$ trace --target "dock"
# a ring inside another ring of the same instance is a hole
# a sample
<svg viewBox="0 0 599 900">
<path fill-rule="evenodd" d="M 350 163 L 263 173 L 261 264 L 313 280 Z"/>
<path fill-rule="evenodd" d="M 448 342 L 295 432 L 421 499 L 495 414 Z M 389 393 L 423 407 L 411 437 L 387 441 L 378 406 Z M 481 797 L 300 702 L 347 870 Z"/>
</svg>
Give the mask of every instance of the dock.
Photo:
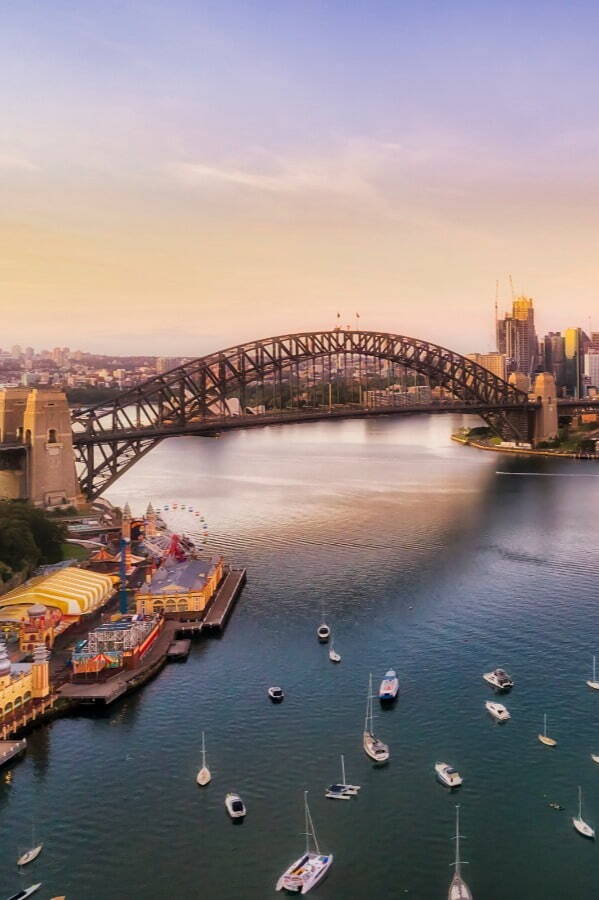
<svg viewBox="0 0 599 900">
<path fill-rule="evenodd" d="M 25 752 L 27 745 L 26 739 L 14 741 L 0 741 L 0 767 L 6 764 L 11 760 L 19 756 Z"/>
<path fill-rule="evenodd" d="M 224 578 L 215 597 L 206 614 L 203 621 L 203 628 L 212 631 L 222 631 L 231 613 L 237 599 L 246 580 L 246 569 L 231 569 Z"/>
<path fill-rule="evenodd" d="M 183 640 L 179 639 L 172 642 L 167 651 L 167 657 L 168 661 L 185 661 L 190 653 L 191 641 L 188 639 Z"/>
</svg>

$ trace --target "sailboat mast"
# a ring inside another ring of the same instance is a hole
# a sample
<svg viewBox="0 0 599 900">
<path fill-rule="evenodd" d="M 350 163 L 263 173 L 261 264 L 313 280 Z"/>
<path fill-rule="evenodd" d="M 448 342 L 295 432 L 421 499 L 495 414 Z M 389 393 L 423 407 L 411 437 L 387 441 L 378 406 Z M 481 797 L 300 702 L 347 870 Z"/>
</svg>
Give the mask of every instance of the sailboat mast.
<svg viewBox="0 0 599 900">
<path fill-rule="evenodd" d="M 596 657 L 594 654 L 593 659 L 593 680 L 595 683 L 596 679 Z"/>
<path fill-rule="evenodd" d="M 342 753 L 341 758 L 342 779 L 342 784 L 345 785 L 346 783 L 345 767 L 344 762 L 344 756 Z"/>
<path fill-rule="evenodd" d="M 455 867 L 455 871 L 458 876 L 460 875 L 460 854 L 459 841 L 460 837 L 459 830 L 459 811 L 460 807 L 458 803 L 456 806 L 456 850 Z"/>
<path fill-rule="evenodd" d="M 204 768 L 205 766 L 205 734 L 203 730 L 202 735 L 202 764 Z"/>
<path fill-rule="evenodd" d="M 582 817 L 582 801 L 581 792 L 581 788 L 579 785 L 578 789 L 579 797 L 579 819 L 583 818 Z"/>
<path fill-rule="evenodd" d="M 317 854 L 320 855 L 320 851 L 315 830 L 308 805 L 307 796 L 307 790 L 305 794 L 306 822 L 307 829 L 306 830 L 306 853 L 310 852 L 309 838 L 312 837 L 315 849 Z"/>
<path fill-rule="evenodd" d="M 364 731 L 367 732 L 369 731 L 368 725 L 369 723 L 369 718 L 371 698 L 372 686 L 372 674 L 370 674 L 368 694 L 367 695 L 367 700 L 365 718 Z"/>
<path fill-rule="evenodd" d="M 306 854 L 308 854 L 310 849 L 309 838 L 309 814 L 307 796 L 308 798 L 308 792 L 304 790 L 305 816 L 305 825 L 306 847 Z"/>
<path fill-rule="evenodd" d="M 544 735 L 546 738 L 547 734 L 547 716 L 548 715 L 544 714 Z"/>
</svg>

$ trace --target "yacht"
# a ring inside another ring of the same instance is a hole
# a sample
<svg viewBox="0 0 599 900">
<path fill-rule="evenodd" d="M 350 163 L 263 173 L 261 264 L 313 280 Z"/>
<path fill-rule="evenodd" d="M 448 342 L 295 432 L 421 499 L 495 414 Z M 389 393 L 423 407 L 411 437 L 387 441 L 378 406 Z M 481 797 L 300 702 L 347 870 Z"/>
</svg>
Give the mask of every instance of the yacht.
<svg viewBox="0 0 599 900">
<path fill-rule="evenodd" d="M 599 683 L 596 677 L 596 658 L 597 657 L 593 656 L 593 670 L 592 679 L 586 681 L 586 683 L 591 689 L 595 690 L 599 690 Z"/>
<path fill-rule="evenodd" d="M 307 791 L 304 791 L 306 850 L 295 862 L 290 865 L 276 883 L 276 890 L 296 894 L 306 894 L 324 878 L 333 862 L 333 854 L 322 854 L 318 845 L 317 839 L 308 804 Z"/>
<path fill-rule="evenodd" d="M 503 669 L 498 668 L 494 670 L 483 674 L 484 680 L 498 691 L 503 691 L 511 689 L 513 686 L 513 681 Z"/>
<path fill-rule="evenodd" d="M 338 663 L 341 661 L 341 655 L 337 652 L 335 650 L 332 644 L 331 643 L 331 647 L 329 651 L 329 658 L 331 662 Z"/>
<path fill-rule="evenodd" d="M 268 695 L 273 702 L 281 702 L 284 698 L 284 693 L 281 687 L 277 686 L 271 686 L 268 690 Z"/>
<path fill-rule="evenodd" d="M 590 839 L 595 839 L 595 831 L 582 817 L 582 793 L 580 785 L 578 789 L 579 805 L 578 816 L 572 818 L 572 823 L 574 827 L 581 835 Z"/>
<path fill-rule="evenodd" d="M 373 706 L 372 683 L 372 674 L 370 674 L 369 681 L 369 686 L 363 736 L 363 747 L 367 755 L 379 764 L 384 764 L 389 760 L 390 755 L 388 746 L 375 737 L 373 730 Z"/>
<path fill-rule="evenodd" d="M 557 741 L 547 735 L 547 716 L 545 713 L 544 718 L 544 728 L 543 733 L 538 734 L 538 740 L 546 746 L 553 747 L 557 746 Z"/>
<path fill-rule="evenodd" d="M 435 764 L 435 770 L 438 780 L 444 785 L 450 788 L 457 788 L 463 783 L 463 779 L 457 771 L 453 767 L 446 763 L 441 762 Z"/>
<path fill-rule="evenodd" d="M 232 819 L 241 819 L 245 817 L 246 813 L 246 809 L 239 795 L 232 793 L 227 793 L 225 800 L 225 804 L 227 811 Z"/>
<path fill-rule="evenodd" d="M 206 733 L 202 732 L 202 766 L 198 772 L 196 778 L 196 783 L 200 786 L 206 786 L 211 780 L 211 773 L 206 763 L 205 734 Z"/>
<path fill-rule="evenodd" d="M 456 844 L 455 861 L 453 865 L 455 868 L 453 877 L 448 892 L 448 900 L 473 900 L 473 896 L 468 886 L 461 876 L 461 868 L 462 862 L 460 858 L 460 854 L 459 843 L 460 839 L 459 828 L 459 804 L 456 807 L 456 834 L 455 838 Z"/>
<path fill-rule="evenodd" d="M 490 701 L 486 701 L 485 707 L 492 717 L 499 722 L 504 722 L 511 718 L 510 713 L 504 705 Z"/>
<path fill-rule="evenodd" d="M 385 677 L 381 682 L 379 688 L 379 700 L 382 702 L 393 702 L 397 698 L 399 690 L 399 682 L 396 673 L 392 668 L 385 673 Z"/>
<path fill-rule="evenodd" d="M 323 622 L 318 626 L 317 633 L 318 638 L 321 643 L 325 643 L 329 640 L 331 632 L 329 625 Z"/>
<path fill-rule="evenodd" d="M 348 784 L 346 780 L 344 757 L 345 756 L 341 755 L 341 773 L 342 775 L 341 782 L 333 784 L 327 787 L 325 791 L 325 797 L 332 799 L 350 800 L 352 797 L 357 795 L 360 789 L 360 786 Z"/>
<path fill-rule="evenodd" d="M 7 900 L 24 900 L 29 897 L 36 892 L 42 887 L 42 883 L 37 883 L 10 896 Z"/>
<path fill-rule="evenodd" d="M 23 853 L 17 860 L 17 865 L 21 867 L 26 865 L 34 861 L 38 857 L 41 852 L 43 848 L 43 844 L 40 844 Z"/>
</svg>

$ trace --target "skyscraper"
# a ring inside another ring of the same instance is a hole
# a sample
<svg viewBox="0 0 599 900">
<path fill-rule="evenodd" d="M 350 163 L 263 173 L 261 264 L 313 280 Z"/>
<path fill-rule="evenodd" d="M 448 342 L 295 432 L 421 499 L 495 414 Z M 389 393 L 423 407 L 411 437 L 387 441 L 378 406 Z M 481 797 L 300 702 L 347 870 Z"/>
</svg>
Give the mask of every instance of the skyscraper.
<svg viewBox="0 0 599 900">
<path fill-rule="evenodd" d="M 599 389 L 599 348 L 597 349 L 589 349 L 585 356 L 585 376 L 590 380 L 590 386 Z"/>
<path fill-rule="evenodd" d="M 529 376 L 536 368 L 538 353 L 538 344 L 534 322 L 534 312 L 533 299 L 521 296 L 512 301 L 512 315 L 506 313 L 505 317 L 497 321 L 497 351 L 506 355 L 508 373 L 517 370 Z"/>
<path fill-rule="evenodd" d="M 540 363 L 545 371 L 553 375 L 558 389 L 564 387 L 565 383 L 565 351 L 564 346 L 565 342 L 561 332 L 549 332 L 543 339 L 541 343 Z"/>
<path fill-rule="evenodd" d="M 583 392 L 584 357 L 583 334 L 581 328 L 567 328 L 564 334 L 565 368 L 565 384 L 568 394 L 573 397 L 581 397 Z"/>
</svg>

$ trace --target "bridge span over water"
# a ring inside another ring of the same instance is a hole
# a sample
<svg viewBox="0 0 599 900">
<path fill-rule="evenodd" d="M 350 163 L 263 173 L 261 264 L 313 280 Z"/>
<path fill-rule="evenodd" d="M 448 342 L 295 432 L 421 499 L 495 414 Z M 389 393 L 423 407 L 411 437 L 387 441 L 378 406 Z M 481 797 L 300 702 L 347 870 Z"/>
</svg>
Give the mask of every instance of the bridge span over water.
<svg viewBox="0 0 599 900">
<path fill-rule="evenodd" d="M 245 343 L 188 362 L 123 392 L 109 402 L 72 410 L 69 423 L 62 423 L 62 445 L 69 443 L 75 456 L 81 493 L 93 500 L 158 443 L 168 437 L 187 434 L 212 435 L 221 431 L 283 423 L 387 414 L 460 412 L 478 414 L 495 432 L 507 440 L 532 441 L 545 437 L 549 411 L 557 424 L 557 402 L 555 396 L 531 397 L 465 356 L 430 342 L 390 333 L 336 329 L 279 336 Z M 377 404 L 375 387 L 389 381 L 389 371 L 399 369 L 425 376 L 432 388 L 441 388 L 442 400 L 427 403 Z M 0 456 L 10 445 L 31 455 L 35 442 L 26 426 L 10 435 L 2 424 L 2 406 L 0 401 Z M 349 380 L 352 390 L 339 386 Z M 573 401 L 579 407 L 587 402 Z"/>
</svg>

